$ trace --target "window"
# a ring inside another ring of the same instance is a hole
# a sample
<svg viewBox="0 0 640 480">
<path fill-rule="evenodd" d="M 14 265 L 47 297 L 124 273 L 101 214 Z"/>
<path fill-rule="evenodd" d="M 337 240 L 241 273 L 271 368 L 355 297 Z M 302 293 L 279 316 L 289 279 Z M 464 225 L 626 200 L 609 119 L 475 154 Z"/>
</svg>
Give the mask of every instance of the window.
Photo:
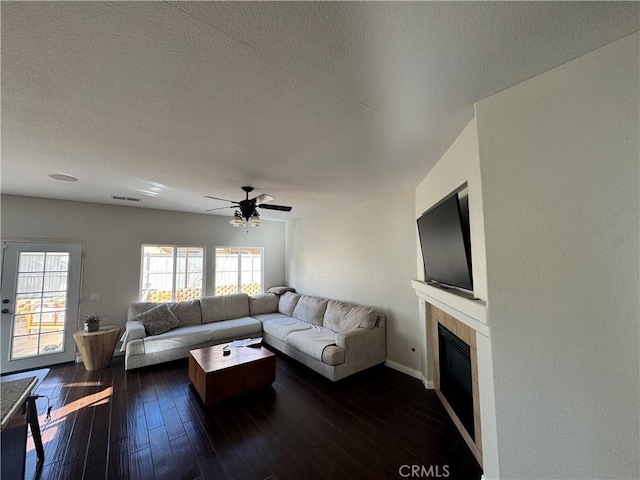
<svg viewBox="0 0 640 480">
<path fill-rule="evenodd" d="M 159 302 L 180 301 L 200 298 L 204 290 L 204 247 L 196 247 L 154 245 L 142 245 L 140 301 Z"/>
<path fill-rule="evenodd" d="M 215 268 L 216 272 L 215 287 L 215 295 L 223 295 L 234 294 L 240 292 L 252 295 L 262 293 L 262 268 L 263 248 L 219 247 L 216 250 L 216 255 Z"/>
</svg>

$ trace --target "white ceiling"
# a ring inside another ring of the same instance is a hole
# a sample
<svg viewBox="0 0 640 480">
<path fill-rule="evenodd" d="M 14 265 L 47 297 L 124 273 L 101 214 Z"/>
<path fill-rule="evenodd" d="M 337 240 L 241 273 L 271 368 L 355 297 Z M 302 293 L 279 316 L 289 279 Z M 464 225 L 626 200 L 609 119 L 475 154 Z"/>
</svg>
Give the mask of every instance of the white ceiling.
<svg viewBox="0 0 640 480">
<path fill-rule="evenodd" d="M 273 195 L 276 203 L 294 206 L 291 213 L 263 211 L 263 218 L 282 219 L 314 213 L 415 187 L 472 117 L 472 103 L 638 30 L 640 22 L 638 2 L 425 2 L 421 3 L 247 2 L 2 2 L 2 170 L 2 193 L 117 204 L 111 194 L 141 198 L 141 207 L 197 212 L 227 204 L 202 197 L 206 194 L 236 200 L 243 199 L 242 184 Z M 80 179 L 73 183 L 54 181 L 47 175 L 60 172 Z"/>
</svg>

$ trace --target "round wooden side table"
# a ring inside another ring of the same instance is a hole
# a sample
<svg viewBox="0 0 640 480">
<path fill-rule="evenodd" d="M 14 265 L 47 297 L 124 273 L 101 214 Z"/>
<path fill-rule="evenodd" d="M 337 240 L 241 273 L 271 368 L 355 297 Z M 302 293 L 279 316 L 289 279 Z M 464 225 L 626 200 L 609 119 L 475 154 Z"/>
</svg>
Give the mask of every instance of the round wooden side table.
<svg viewBox="0 0 640 480">
<path fill-rule="evenodd" d="M 92 332 L 78 331 L 73 334 L 74 339 L 82 357 L 86 370 L 90 371 L 102 369 L 109 366 L 113 356 L 114 350 L 122 330 L 121 326 L 115 325 L 100 326 L 99 330 Z"/>
</svg>

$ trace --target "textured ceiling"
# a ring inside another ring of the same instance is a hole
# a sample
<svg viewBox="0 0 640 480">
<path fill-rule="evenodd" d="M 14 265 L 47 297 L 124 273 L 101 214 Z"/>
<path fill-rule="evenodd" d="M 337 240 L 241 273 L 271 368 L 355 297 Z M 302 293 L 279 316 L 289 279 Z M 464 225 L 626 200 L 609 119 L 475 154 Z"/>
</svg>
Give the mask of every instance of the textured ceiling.
<svg viewBox="0 0 640 480">
<path fill-rule="evenodd" d="M 415 187 L 472 117 L 472 103 L 636 31 L 640 22 L 638 2 L 451 2 L 377 3 L 361 2 L 1 2 L 2 105 L 2 193 L 118 204 L 110 195 L 141 197 L 141 207 L 197 212 L 226 205 L 202 195 L 242 200 L 241 185 L 251 185 L 275 197 L 274 203 L 294 206 L 291 213 L 263 211 L 263 218 L 281 219 L 310 214 Z M 58 182 L 47 175 L 60 172 L 78 177 L 75 183 Z"/>
</svg>

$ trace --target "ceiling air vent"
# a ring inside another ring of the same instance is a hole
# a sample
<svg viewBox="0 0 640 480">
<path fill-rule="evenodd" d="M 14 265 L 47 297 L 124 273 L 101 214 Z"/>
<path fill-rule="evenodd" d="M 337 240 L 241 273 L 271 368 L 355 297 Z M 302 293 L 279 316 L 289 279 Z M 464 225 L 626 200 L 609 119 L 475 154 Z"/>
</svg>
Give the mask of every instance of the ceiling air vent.
<svg viewBox="0 0 640 480">
<path fill-rule="evenodd" d="M 140 198 L 122 196 L 112 195 L 111 198 L 115 200 L 123 201 L 136 202 L 140 202 Z"/>
</svg>

